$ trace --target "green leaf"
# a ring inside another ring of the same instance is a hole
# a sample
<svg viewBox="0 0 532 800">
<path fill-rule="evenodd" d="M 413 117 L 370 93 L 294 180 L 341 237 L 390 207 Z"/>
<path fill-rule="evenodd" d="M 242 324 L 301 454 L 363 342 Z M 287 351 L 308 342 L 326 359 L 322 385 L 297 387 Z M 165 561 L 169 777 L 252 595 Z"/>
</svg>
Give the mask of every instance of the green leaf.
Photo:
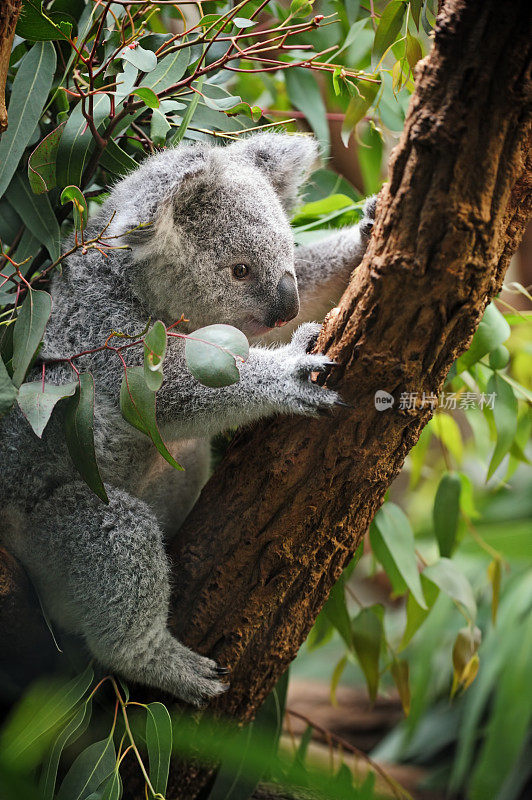
<svg viewBox="0 0 532 800">
<path fill-rule="evenodd" d="M 92 134 L 83 115 L 81 103 L 78 103 L 71 113 L 63 132 L 59 145 L 57 156 L 57 183 L 59 187 L 71 185 L 81 186 L 83 173 L 95 145 Z M 93 115 L 95 127 L 100 130 L 110 111 L 110 100 L 108 94 L 96 94 L 93 100 Z"/>
<path fill-rule="evenodd" d="M 161 321 L 157 321 L 145 337 L 144 340 L 144 375 L 147 387 L 153 391 L 158 391 L 162 385 L 163 379 L 163 362 L 166 351 L 167 341 L 167 335 L 165 326 Z"/>
<path fill-rule="evenodd" d="M 162 145 L 166 140 L 166 136 L 171 127 L 165 115 L 158 110 L 154 110 L 152 114 L 150 125 L 150 137 L 156 145 Z"/>
<path fill-rule="evenodd" d="M 95 494 L 105 503 L 109 502 L 97 464 L 94 443 L 94 380 L 91 373 L 81 373 L 79 377 L 79 386 L 72 399 L 68 401 L 65 414 L 65 433 L 68 450 L 74 464 L 82 477 Z"/>
<path fill-rule="evenodd" d="M 126 175 L 138 166 L 136 161 L 117 144 L 114 140 L 110 140 L 107 146 L 100 157 L 100 166 L 116 175 Z"/>
<path fill-rule="evenodd" d="M 102 788 L 102 792 L 97 792 L 97 800 L 121 800 L 123 789 L 120 774 L 116 768 L 105 782 Z"/>
<path fill-rule="evenodd" d="M 379 682 L 379 664 L 381 645 L 383 637 L 382 606 L 376 605 L 363 609 L 352 622 L 353 645 L 360 665 L 364 673 L 371 702 L 375 701 L 377 694 Z"/>
<path fill-rule="evenodd" d="M 145 49 L 136 42 L 134 44 L 128 45 L 121 50 L 116 58 L 120 58 L 130 63 L 142 72 L 150 72 L 156 68 L 157 64 L 157 58 L 154 52 Z"/>
<path fill-rule="evenodd" d="M 56 57 L 53 45 L 48 42 L 39 42 L 33 46 L 23 58 L 13 83 L 8 109 L 9 126 L 2 135 L 0 141 L 0 197 L 4 194 L 15 172 L 23 152 L 32 138 L 51 87 L 56 64 Z"/>
<path fill-rule="evenodd" d="M 89 665 L 83 673 L 66 683 L 57 683 L 50 685 L 50 679 L 44 680 L 34 685 L 15 708 L 0 735 L 0 763 L 10 767 L 13 771 L 24 772 L 30 769 L 38 763 L 60 724 L 86 693 L 93 680 L 93 670 Z"/>
<path fill-rule="evenodd" d="M 491 477 L 511 447 L 517 430 L 518 404 L 513 389 L 497 372 L 488 380 L 487 393 L 496 395 L 493 410 L 493 416 L 497 433 L 497 441 L 488 469 L 487 480 Z"/>
<path fill-rule="evenodd" d="M 418 39 L 407 33 L 406 46 L 406 58 L 413 73 L 416 64 L 423 56 L 421 45 Z"/>
<path fill-rule="evenodd" d="M 470 621 L 474 621 L 477 611 L 476 603 L 470 583 L 454 562 L 447 558 L 441 558 L 439 561 L 425 568 L 423 575 L 425 578 L 433 583 L 446 594 L 462 606 Z"/>
<path fill-rule="evenodd" d="M 90 720 L 91 712 L 91 703 L 84 703 L 75 712 L 68 722 L 62 729 L 57 736 L 49 753 L 43 765 L 39 785 L 41 800 L 53 800 L 56 784 L 58 767 L 62 752 L 67 745 L 76 741 L 86 728 Z"/>
<path fill-rule="evenodd" d="M 141 83 L 141 87 L 147 86 L 155 92 L 159 93 L 167 89 L 178 82 L 184 75 L 190 59 L 190 52 L 188 48 L 184 48 L 174 53 L 169 54 L 160 60 L 154 70 L 144 77 Z"/>
<path fill-rule="evenodd" d="M 463 447 L 462 438 L 459 426 L 453 417 L 443 412 L 436 412 L 428 425 L 433 434 L 435 434 L 454 457 L 458 463 L 461 463 L 463 456 Z"/>
<path fill-rule="evenodd" d="M 235 26 L 241 29 L 243 28 L 247 28 L 255 26 L 258 22 L 246 18 L 238 17 L 234 17 L 232 21 Z"/>
<path fill-rule="evenodd" d="M 86 228 L 88 220 L 88 204 L 83 194 L 78 186 L 70 185 L 63 189 L 60 200 L 63 206 L 70 201 L 73 206 L 73 213 L 75 226 L 76 230 L 83 230 Z"/>
<path fill-rule="evenodd" d="M 30 188 L 27 176 L 18 170 L 13 177 L 8 189 L 9 201 L 31 233 L 46 247 L 52 260 L 59 258 L 61 252 L 60 239 L 60 228 L 47 195 L 35 195 Z"/>
<path fill-rule="evenodd" d="M 43 337 L 46 325 L 50 316 L 52 305 L 51 296 L 46 292 L 38 290 L 28 289 L 27 295 L 20 308 L 14 328 L 13 341 L 13 382 L 17 389 L 21 385 Z"/>
<path fill-rule="evenodd" d="M 165 796 L 167 786 L 172 748 L 172 723 L 167 707 L 157 701 L 147 705 L 146 736 L 146 742 L 149 759 L 149 777 L 155 792 Z"/>
<path fill-rule="evenodd" d="M 347 647 L 351 650 L 353 645 L 350 616 L 347 607 L 345 593 L 345 583 L 344 576 L 342 575 L 333 586 L 323 609 L 326 616 L 342 637 Z"/>
<path fill-rule="evenodd" d="M 532 627 L 528 624 L 522 624 L 514 647 L 498 678 L 492 711 L 487 721 L 484 739 L 474 767 L 468 789 L 467 797 L 471 800 L 485 800 L 489 797 L 502 797 L 501 789 L 506 779 L 517 762 L 529 734 L 532 717 L 532 693 L 530 689 L 530 676 L 532 672 Z"/>
<path fill-rule="evenodd" d="M 20 385 L 18 397 L 18 405 L 37 436 L 41 438 L 55 406 L 59 400 L 73 395 L 77 388 L 77 382 L 68 383 L 60 386 L 44 383 L 40 380 Z"/>
<path fill-rule="evenodd" d="M 422 591 L 415 552 L 414 536 L 409 522 L 403 511 L 395 504 L 387 502 L 381 508 L 375 517 L 370 529 L 370 540 L 374 554 L 382 564 L 393 583 L 395 591 L 402 592 L 409 588 L 417 602 L 422 608 L 426 608 L 425 600 Z M 397 572 L 401 580 L 397 581 Z"/>
<path fill-rule="evenodd" d="M 251 119 L 255 122 L 258 122 L 262 116 L 262 110 L 258 105 L 251 106 L 245 102 L 241 102 L 224 112 L 229 116 L 233 116 L 243 114 Z"/>
<path fill-rule="evenodd" d="M 380 80 L 377 82 L 370 82 L 359 79 L 353 82 L 355 93 L 351 99 L 347 108 L 344 120 L 342 125 L 341 136 L 344 146 L 347 147 L 351 133 L 366 113 L 375 100 L 381 85 Z"/>
<path fill-rule="evenodd" d="M 508 365 L 510 358 L 510 354 L 507 348 L 503 345 L 499 345 L 496 349 L 490 352 L 489 359 L 489 363 L 490 367 L 494 370 L 499 370 L 503 369 Z"/>
<path fill-rule="evenodd" d="M 411 592 L 409 594 L 407 604 L 407 619 L 405 628 L 399 649 L 404 649 L 421 626 L 429 614 L 439 594 L 439 589 L 435 584 L 428 580 L 421 573 L 421 584 L 423 589 L 425 602 L 425 607 L 422 608 L 416 601 Z"/>
<path fill-rule="evenodd" d="M 314 0 L 292 0 L 290 7 L 290 15 L 295 18 L 299 18 L 308 16 L 313 10 L 313 4 Z"/>
<path fill-rule="evenodd" d="M 382 13 L 375 35 L 372 53 L 372 64 L 377 65 L 380 61 L 387 50 L 396 40 L 401 29 L 406 14 L 407 4 L 398 0 L 393 0 L 387 4 Z"/>
<path fill-rule="evenodd" d="M 199 91 L 195 92 L 188 105 L 187 110 L 184 115 L 181 124 L 176 133 L 170 140 L 171 146 L 175 147 L 181 142 L 186 132 L 196 110 L 200 97 L 200 93 L 203 86 L 204 78 L 203 74 L 197 82 L 197 88 Z"/>
<path fill-rule="evenodd" d="M 434 529 L 439 548 L 440 555 L 444 557 L 450 557 L 455 547 L 460 509 L 460 499 L 462 484 L 460 477 L 456 474 L 447 472 L 442 477 L 438 486 L 434 502 L 433 515 Z"/>
<path fill-rule="evenodd" d="M 183 469 L 175 460 L 164 444 L 156 423 L 156 399 L 155 392 L 149 389 L 144 379 L 144 367 L 128 367 L 123 377 L 120 394 L 120 406 L 123 417 L 132 425 L 150 438 L 159 452 L 171 466 L 179 470 Z"/>
<path fill-rule="evenodd" d="M 209 108 L 219 111 L 224 111 L 231 110 L 242 102 L 240 96 L 235 96 L 231 95 L 217 98 L 211 98 L 204 94 L 203 100 L 204 104 Z"/>
<path fill-rule="evenodd" d="M 68 40 L 72 31 L 72 24 L 62 18 L 63 14 L 53 14 L 49 16 L 42 11 L 42 0 L 24 0 L 16 29 L 17 35 L 29 41 L 35 41 Z"/>
<path fill-rule="evenodd" d="M 419 26 L 421 10 L 423 4 L 423 0 L 410 0 L 410 6 L 411 10 L 412 18 L 415 24 L 417 30 L 419 31 Z"/>
<path fill-rule="evenodd" d="M 90 745 L 78 755 L 66 775 L 57 794 L 56 800 L 86 800 L 114 770 L 116 761 L 115 749 L 113 740 L 110 736 L 105 739 Z"/>
<path fill-rule="evenodd" d="M 230 385 L 238 382 L 240 378 L 238 364 L 247 360 L 249 353 L 249 344 L 244 334 L 233 326 L 219 324 L 205 327 L 197 330 L 186 338 L 185 353 L 186 363 L 192 375 L 203 385 L 211 387 L 221 387 Z"/>
<path fill-rule="evenodd" d="M 155 109 L 159 108 L 160 103 L 158 98 L 156 94 L 148 87 L 134 87 L 130 93 L 137 96 L 150 108 Z"/>
<path fill-rule="evenodd" d="M 409 677 L 409 662 L 404 660 L 399 660 L 394 656 L 390 670 L 399 694 L 405 715 L 407 717 L 410 711 L 411 695 Z"/>
<path fill-rule="evenodd" d="M 17 397 L 17 389 L 13 384 L 2 358 L 0 356 L 0 416 L 2 416 L 8 412 L 12 407 Z"/>
<path fill-rule="evenodd" d="M 309 70 L 301 68 L 294 68 L 285 71 L 285 78 L 288 94 L 293 105 L 304 114 L 308 122 L 320 144 L 324 159 L 328 156 L 330 145 L 330 137 L 325 104 L 322 97 L 319 84 L 314 74 Z"/>
<path fill-rule="evenodd" d="M 477 362 L 486 354 L 494 350 L 505 341 L 510 336 L 511 330 L 509 325 L 505 318 L 498 310 L 494 303 L 490 303 L 487 307 L 477 330 L 474 335 L 470 346 L 467 352 L 462 355 L 456 362 L 456 369 L 458 374 L 467 369 Z"/>
<path fill-rule="evenodd" d="M 28 180 L 32 190 L 36 194 L 41 194 L 49 191 L 56 186 L 56 160 L 59 143 L 64 127 L 66 123 L 62 123 L 45 137 L 39 144 L 31 154 L 28 161 Z"/>
</svg>

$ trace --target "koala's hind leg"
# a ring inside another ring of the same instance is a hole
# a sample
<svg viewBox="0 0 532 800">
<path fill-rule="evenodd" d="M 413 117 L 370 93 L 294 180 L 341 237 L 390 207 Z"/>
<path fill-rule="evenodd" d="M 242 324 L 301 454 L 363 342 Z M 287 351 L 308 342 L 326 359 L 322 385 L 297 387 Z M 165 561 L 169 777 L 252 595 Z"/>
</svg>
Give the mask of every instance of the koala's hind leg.
<svg viewBox="0 0 532 800">
<path fill-rule="evenodd" d="M 117 489 L 108 488 L 109 505 L 103 505 L 82 482 L 60 487 L 48 500 L 39 503 L 31 515 L 25 536 L 19 539 L 18 554 L 32 575 L 45 607 L 54 621 L 73 632 L 83 635 L 92 654 L 105 667 L 135 681 L 159 688 L 198 706 L 228 688 L 218 677 L 227 671 L 217 667 L 215 662 L 191 651 L 173 637 L 167 627 L 169 595 L 168 563 L 163 545 L 162 534 L 152 512 L 145 503 Z"/>
<path fill-rule="evenodd" d="M 196 439 L 182 440 L 174 444 L 165 436 L 166 443 L 175 459 L 184 469 L 180 471 L 173 468 L 154 450 L 153 466 L 147 470 L 140 484 L 135 487 L 135 494 L 146 502 L 155 512 L 166 541 L 170 541 L 174 537 L 196 501 L 209 476 L 210 468 L 210 441 L 206 439 Z"/>
</svg>

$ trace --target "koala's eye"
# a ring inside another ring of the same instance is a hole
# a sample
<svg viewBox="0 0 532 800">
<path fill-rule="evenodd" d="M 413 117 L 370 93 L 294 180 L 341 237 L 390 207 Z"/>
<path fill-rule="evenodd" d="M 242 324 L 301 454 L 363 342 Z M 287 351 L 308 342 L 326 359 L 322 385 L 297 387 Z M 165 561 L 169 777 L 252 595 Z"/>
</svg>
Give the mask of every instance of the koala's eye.
<svg viewBox="0 0 532 800">
<path fill-rule="evenodd" d="M 232 269 L 232 273 L 234 277 L 238 280 L 243 280 L 248 276 L 249 272 L 249 267 L 245 264 L 236 264 Z"/>
</svg>

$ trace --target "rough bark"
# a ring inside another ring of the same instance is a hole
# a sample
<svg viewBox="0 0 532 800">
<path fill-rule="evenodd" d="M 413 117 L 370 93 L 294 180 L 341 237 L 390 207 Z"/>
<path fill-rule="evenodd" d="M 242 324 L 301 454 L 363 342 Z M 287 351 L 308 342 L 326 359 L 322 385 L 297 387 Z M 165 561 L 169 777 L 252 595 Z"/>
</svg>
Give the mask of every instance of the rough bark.
<svg viewBox="0 0 532 800">
<path fill-rule="evenodd" d="M 5 100 L 5 88 L 12 44 L 15 33 L 15 29 L 22 5 L 22 0 L 3 0 L 0 4 L 0 134 L 8 128 L 8 118 Z"/>
<path fill-rule="evenodd" d="M 437 395 L 453 361 L 466 349 L 489 300 L 499 291 L 510 258 L 518 245 L 531 209 L 530 137 L 531 105 L 531 10 L 527 0 L 502 5 L 494 0 L 446 0 L 438 18 L 433 51 L 417 67 L 416 85 L 402 137 L 391 159 L 389 181 L 381 191 L 375 230 L 366 255 L 339 304 L 328 317 L 317 345 L 338 362 L 327 382 L 354 406 L 328 419 L 276 419 L 239 435 L 201 496 L 173 549 L 175 568 L 174 630 L 189 644 L 232 668 L 231 690 L 219 701 L 219 710 L 242 719 L 250 718 L 297 652 L 342 568 L 347 564 L 432 411 L 427 407 L 402 412 L 398 404 L 402 392 Z M 178 774 L 171 797 L 194 796 L 203 779 Z M 378 412 L 373 402 L 376 390 L 387 390 L 394 398 L 394 408 Z"/>
</svg>

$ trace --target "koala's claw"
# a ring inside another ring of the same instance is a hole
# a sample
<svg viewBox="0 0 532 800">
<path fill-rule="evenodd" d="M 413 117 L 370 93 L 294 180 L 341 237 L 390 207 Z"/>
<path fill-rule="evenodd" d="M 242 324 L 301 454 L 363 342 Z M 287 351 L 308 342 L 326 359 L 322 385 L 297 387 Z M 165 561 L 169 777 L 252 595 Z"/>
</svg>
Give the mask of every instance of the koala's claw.
<svg viewBox="0 0 532 800">
<path fill-rule="evenodd" d="M 183 661 L 177 668 L 177 684 L 175 693 L 183 700 L 197 707 L 203 707 L 212 699 L 226 692 L 229 688 L 229 684 L 221 681 L 219 677 L 227 675 L 230 671 L 225 667 L 219 667 L 214 660 L 200 655 L 192 651 L 188 651 Z"/>
</svg>

